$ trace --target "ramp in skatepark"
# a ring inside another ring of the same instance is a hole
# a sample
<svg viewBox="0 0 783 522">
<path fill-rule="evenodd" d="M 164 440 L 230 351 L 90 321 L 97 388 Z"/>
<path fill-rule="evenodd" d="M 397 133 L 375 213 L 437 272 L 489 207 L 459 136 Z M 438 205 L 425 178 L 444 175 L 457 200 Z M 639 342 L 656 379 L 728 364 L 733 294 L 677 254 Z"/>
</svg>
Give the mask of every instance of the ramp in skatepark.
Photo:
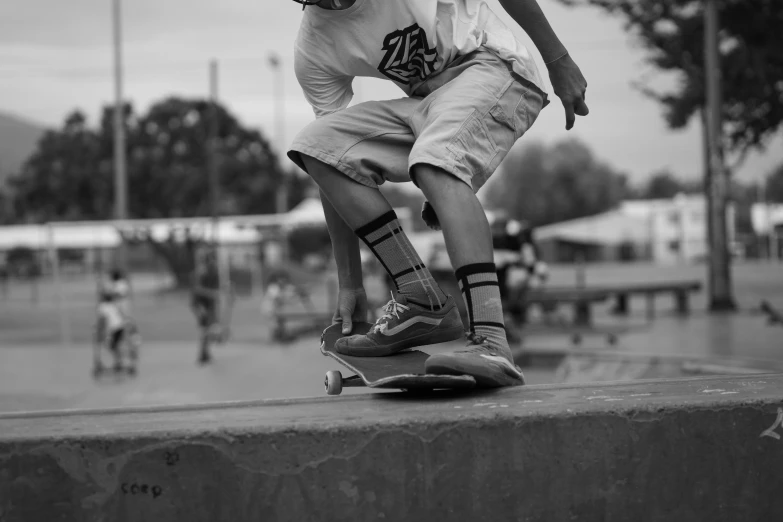
<svg viewBox="0 0 783 522">
<path fill-rule="evenodd" d="M 0 415 L 0 520 L 152 521 L 365 520 L 779 520 L 783 515 L 782 479 L 783 459 L 783 375 L 762 374 L 737 376 L 572 385 L 543 385 L 468 394 L 452 393 L 417 396 L 402 393 L 161 408 Z"/>
</svg>

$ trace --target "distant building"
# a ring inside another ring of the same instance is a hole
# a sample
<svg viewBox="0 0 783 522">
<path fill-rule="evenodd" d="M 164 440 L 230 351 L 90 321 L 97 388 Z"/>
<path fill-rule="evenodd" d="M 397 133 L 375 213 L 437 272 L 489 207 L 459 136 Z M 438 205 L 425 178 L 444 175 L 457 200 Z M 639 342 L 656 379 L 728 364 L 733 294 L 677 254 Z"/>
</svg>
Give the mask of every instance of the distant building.
<svg viewBox="0 0 783 522">
<path fill-rule="evenodd" d="M 618 208 L 601 214 L 544 226 L 536 229 L 535 236 L 542 250 L 543 257 L 551 262 L 600 261 L 625 261 L 644 260 L 665 264 L 698 262 L 704 259 L 708 251 L 706 198 L 702 195 L 681 195 L 671 199 L 643 200 L 631 200 L 623 202 Z M 735 231 L 734 207 L 729 206 L 726 217 L 728 229 L 729 241 L 733 242 Z"/>
<path fill-rule="evenodd" d="M 763 250 L 766 256 L 772 257 L 778 259 L 783 259 L 783 203 L 756 203 L 751 206 L 751 222 L 754 233 L 762 240 Z"/>
</svg>

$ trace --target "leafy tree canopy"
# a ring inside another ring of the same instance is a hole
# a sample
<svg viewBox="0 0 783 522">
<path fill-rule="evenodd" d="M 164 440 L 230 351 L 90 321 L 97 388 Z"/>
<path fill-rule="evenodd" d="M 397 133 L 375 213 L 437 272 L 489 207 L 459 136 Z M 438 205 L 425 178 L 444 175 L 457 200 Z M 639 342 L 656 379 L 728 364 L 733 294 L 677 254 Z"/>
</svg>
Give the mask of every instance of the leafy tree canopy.
<svg viewBox="0 0 783 522">
<path fill-rule="evenodd" d="M 780 0 L 717 0 L 720 24 L 719 43 L 722 75 L 723 117 L 725 124 L 727 150 L 743 157 L 751 148 L 760 147 L 780 128 L 783 116 L 783 4 Z M 640 83 L 640 90 L 663 104 L 666 120 L 671 128 L 683 128 L 705 104 L 704 43 L 704 1 L 697 0 L 558 0 L 567 6 L 589 5 L 622 17 L 628 30 L 647 52 L 647 61 L 658 70 L 678 73 L 678 81 L 671 91 L 658 91 Z"/>
<path fill-rule="evenodd" d="M 609 210 L 619 204 L 628 191 L 626 177 L 595 157 L 586 145 L 576 140 L 567 140 L 550 146 L 534 143 L 512 149 L 504 162 L 503 167 L 493 177 L 485 189 L 488 208 L 505 210 L 510 217 L 526 221 L 536 226 L 597 214 Z"/>
<path fill-rule="evenodd" d="M 127 132 L 127 166 L 129 218 L 171 218 L 209 215 L 211 208 L 208 168 L 208 141 L 211 106 L 206 100 L 171 97 L 152 105 L 146 113 L 137 114 L 131 105 L 126 105 L 124 113 Z M 111 107 L 105 107 L 97 127 L 91 127 L 82 113 L 76 110 L 66 118 L 62 128 L 46 132 L 19 174 L 10 179 L 9 187 L 17 220 L 33 222 L 110 219 L 114 216 L 113 112 Z M 283 178 L 269 143 L 258 131 L 245 127 L 223 107 L 218 105 L 216 109 L 217 129 L 216 145 L 220 190 L 219 206 L 221 215 L 275 213 L 276 190 Z M 166 260 L 180 286 L 186 285 L 193 263 L 193 251 L 201 239 L 195 230 L 185 230 L 184 242 L 180 228 L 163 241 L 156 241 L 148 234 L 135 232 Z M 290 205 L 300 201 L 309 181 L 294 177 L 290 193 Z"/>
</svg>

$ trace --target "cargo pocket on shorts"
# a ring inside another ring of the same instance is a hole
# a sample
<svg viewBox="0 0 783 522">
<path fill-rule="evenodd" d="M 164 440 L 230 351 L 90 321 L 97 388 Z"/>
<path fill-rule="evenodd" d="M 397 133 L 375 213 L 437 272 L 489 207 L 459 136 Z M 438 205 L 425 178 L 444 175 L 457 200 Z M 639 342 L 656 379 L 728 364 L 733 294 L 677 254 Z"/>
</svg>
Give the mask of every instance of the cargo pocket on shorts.
<svg viewBox="0 0 783 522">
<path fill-rule="evenodd" d="M 495 171 L 517 139 L 527 130 L 525 92 L 524 88 L 512 79 L 507 83 L 497 101 L 489 111 L 486 120 L 486 125 L 495 146 L 495 154 L 487 167 L 488 176 Z"/>
<path fill-rule="evenodd" d="M 465 121 L 460 129 L 447 146 L 447 150 L 451 153 L 453 163 L 462 178 L 469 177 L 472 186 L 475 191 L 484 184 L 488 175 L 488 168 L 497 156 L 498 149 L 492 135 L 479 111 L 474 110 Z"/>
<path fill-rule="evenodd" d="M 499 124 L 512 132 L 513 140 L 511 144 L 523 135 L 529 126 L 526 98 L 527 94 L 527 89 L 513 79 L 509 80 L 494 106 L 490 109 L 489 113 L 493 120 Z M 507 141 L 498 137 L 496 140 L 499 146 Z M 502 132 L 504 129 L 497 129 Z"/>
</svg>

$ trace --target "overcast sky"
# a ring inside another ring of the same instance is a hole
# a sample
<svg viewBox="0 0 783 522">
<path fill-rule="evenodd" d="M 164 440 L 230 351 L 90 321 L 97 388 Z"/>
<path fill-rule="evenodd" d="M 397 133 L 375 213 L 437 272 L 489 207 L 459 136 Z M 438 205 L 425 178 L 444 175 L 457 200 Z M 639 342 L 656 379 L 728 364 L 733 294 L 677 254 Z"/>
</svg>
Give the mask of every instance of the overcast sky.
<svg viewBox="0 0 783 522">
<path fill-rule="evenodd" d="M 273 52 L 281 56 L 284 69 L 286 121 L 285 140 L 288 144 L 296 132 L 313 118 L 292 73 L 292 46 L 301 16 L 299 5 L 287 0 L 125 0 L 123 18 L 126 96 L 141 110 L 167 95 L 206 96 L 208 89 L 208 62 L 212 57 L 220 62 L 220 98 L 246 124 L 260 126 L 269 137 L 274 133 L 274 81 L 266 58 Z M 524 140 L 554 141 L 573 134 L 588 143 L 598 156 L 638 181 L 657 169 L 668 168 L 690 178 L 702 174 L 701 134 L 696 124 L 681 133 L 667 131 L 658 106 L 631 88 L 631 82 L 652 72 L 643 64 L 643 54 L 623 32 L 621 22 L 593 9 L 568 10 L 552 0 L 539 1 L 588 80 L 589 118 L 578 119 L 574 131 L 564 131 L 564 115 L 557 99 L 545 110 Z M 0 3 L 0 109 L 49 125 L 59 125 L 67 112 L 79 107 L 94 119 L 101 106 L 112 101 L 111 0 L 11 0 Z M 783 139 L 779 135 L 765 153 L 752 155 L 738 175 L 746 181 L 755 180 L 783 160 Z M 392 83 L 373 79 L 362 79 L 354 86 L 359 100 L 395 98 L 403 95 Z M 489 0 L 495 12 L 513 24 L 495 0 Z M 648 79 L 658 85 L 668 80 L 652 74 Z M 514 25 L 519 37 L 534 49 L 524 33 Z M 543 71 L 539 53 L 533 51 Z"/>
</svg>

